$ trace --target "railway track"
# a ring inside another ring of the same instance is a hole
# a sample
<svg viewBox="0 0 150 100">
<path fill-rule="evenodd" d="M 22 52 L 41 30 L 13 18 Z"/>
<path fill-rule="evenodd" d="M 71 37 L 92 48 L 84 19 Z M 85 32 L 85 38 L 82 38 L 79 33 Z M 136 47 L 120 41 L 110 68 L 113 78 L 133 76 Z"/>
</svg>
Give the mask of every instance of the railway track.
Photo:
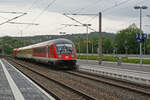
<svg viewBox="0 0 150 100">
<path fill-rule="evenodd" d="M 59 71 L 51 70 L 46 67 L 43 68 L 49 70 L 49 73 L 58 74 L 60 78 L 64 79 L 65 81 L 64 77 L 66 78 L 70 77 L 71 81 L 70 83 L 73 81 L 78 81 L 76 82 L 81 83 L 88 87 L 93 87 L 94 90 L 90 90 L 95 93 L 94 91 L 96 91 L 96 87 L 99 91 L 97 92 L 102 92 L 96 94 L 104 97 L 101 98 L 96 96 L 92 96 L 93 99 L 97 99 L 112 100 L 149 100 L 150 98 L 150 92 L 148 88 L 134 86 L 133 84 L 131 85 L 126 83 L 113 81 L 109 81 L 111 80 L 109 79 L 102 78 L 87 74 L 79 72 L 67 71 Z M 81 89 L 77 89 L 77 91 L 81 91 L 83 92 L 82 93 L 90 95 L 86 92 L 88 91 L 83 91 Z M 124 90 L 115 89 L 114 91 L 114 87 L 118 87 L 122 89 Z M 74 85 L 69 84 L 68 87 L 72 86 Z M 105 94 L 106 91 L 108 95 Z M 23 64 L 21 63 L 21 65 L 25 65 Z M 66 86 L 66 83 L 62 83 L 65 84 Z M 103 85 L 104 83 L 106 85 Z M 84 88 L 83 88 L 83 89 L 87 90 Z M 60 81 L 62 81 L 61 79 Z M 102 82 L 103 84 L 101 84 Z M 92 100 L 91 98 L 90 100 Z M 109 86 L 110 85 L 112 86 Z"/>
<path fill-rule="evenodd" d="M 104 80 L 104 77 L 99 77 L 98 75 L 90 74 L 87 72 L 88 73 L 84 72 L 76 71 L 77 72 L 71 71 L 66 71 L 68 72 L 64 72 L 66 73 L 74 75 L 80 77 L 84 78 L 97 82 L 104 82 L 102 83 L 108 84 L 119 87 L 130 90 L 131 91 L 132 91 L 146 95 L 150 95 L 150 92 L 149 87 L 144 86 L 137 84 L 130 83 L 123 81 L 125 82 L 120 81 L 119 83 L 118 80 L 113 80 L 111 79 L 113 81 L 110 82 L 110 78 L 106 78 L 106 76 Z M 122 84 L 127 84 L 125 85 Z"/>
<path fill-rule="evenodd" d="M 56 98 L 56 99 L 60 100 L 64 99 L 62 100 L 97 100 L 97 99 L 87 94 L 72 87 L 67 85 L 62 82 L 61 82 L 56 79 L 52 78 L 48 76 L 46 76 L 46 74 L 41 73 L 30 68 L 26 66 L 21 64 L 21 63 L 16 62 L 13 60 L 11 60 L 11 64 L 14 63 L 15 63 L 16 66 L 17 63 L 17 67 L 15 66 L 15 67 L 27 76 L 32 80 L 35 82 L 50 94 Z M 46 80 L 48 81 L 42 81 L 45 82 L 49 81 L 54 83 L 57 88 L 57 90 L 59 86 L 62 90 L 63 87 L 63 91 L 61 92 L 65 92 L 64 91 L 68 93 L 71 93 L 69 94 L 68 94 L 69 97 L 66 96 L 68 95 L 63 95 L 64 96 L 58 95 L 60 91 L 59 90 L 55 91 L 52 92 L 52 91 L 47 88 L 47 87 L 42 84 L 38 82 L 36 81 L 38 80 L 33 79 L 33 75 L 41 78 Z M 33 74 L 31 75 L 32 74 L 28 75 L 30 74 L 25 72 L 26 71 L 30 72 Z M 19 64 L 19 68 L 18 66 Z M 23 68 L 20 68 L 21 67 Z"/>
</svg>

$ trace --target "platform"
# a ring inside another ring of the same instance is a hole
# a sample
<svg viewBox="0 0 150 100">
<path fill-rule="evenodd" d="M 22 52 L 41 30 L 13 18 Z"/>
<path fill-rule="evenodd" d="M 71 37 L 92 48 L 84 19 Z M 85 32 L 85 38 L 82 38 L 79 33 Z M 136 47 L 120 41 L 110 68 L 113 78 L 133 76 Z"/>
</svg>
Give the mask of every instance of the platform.
<svg viewBox="0 0 150 100">
<path fill-rule="evenodd" d="M 93 61 L 89 60 L 88 62 L 85 60 L 78 60 L 79 70 L 82 71 L 90 72 L 96 74 L 105 76 L 117 79 L 120 79 L 124 81 L 129 81 L 133 83 L 136 83 L 144 85 L 150 86 L 150 66 L 148 65 L 143 65 L 142 67 L 137 64 L 126 64 L 124 63 L 120 66 L 119 67 L 116 63 L 110 62 L 104 62 L 102 63 L 104 64 L 100 65 L 99 66 L 97 61 Z"/>
<path fill-rule="evenodd" d="M 140 64 L 128 63 L 122 63 L 121 66 L 118 66 L 117 62 L 104 61 L 103 60 L 101 65 L 106 67 L 110 67 L 123 69 L 134 70 L 139 71 L 150 72 L 150 64 L 143 64 L 141 67 Z M 88 60 L 88 62 L 85 60 L 79 60 L 78 59 L 77 64 L 82 65 L 87 65 L 85 64 L 92 65 L 98 65 L 98 61 L 96 60 Z"/>
<path fill-rule="evenodd" d="M 48 94 L 42 89 L 32 81 L 23 74 L 18 70 L 10 64 L 5 60 L 4 59 L 0 59 L 0 100 L 54 100 L 54 98 Z"/>
</svg>

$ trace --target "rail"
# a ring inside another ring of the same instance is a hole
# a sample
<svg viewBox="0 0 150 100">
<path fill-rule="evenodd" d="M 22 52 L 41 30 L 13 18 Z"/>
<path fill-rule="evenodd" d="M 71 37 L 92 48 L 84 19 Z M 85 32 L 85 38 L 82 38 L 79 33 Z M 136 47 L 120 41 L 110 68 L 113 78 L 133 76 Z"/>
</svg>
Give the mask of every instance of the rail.
<svg viewBox="0 0 150 100">
<path fill-rule="evenodd" d="M 71 90 L 74 94 L 75 93 L 79 95 L 83 98 L 85 98 L 87 100 L 97 100 L 97 99 L 91 96 L 90 96 L 87 94 L 72 87 L 65 84 L 61 82 L 56 80 L 57 79 L 50 78 L 50 77 L 38 72 L 39 71 L 32 70 L 31 68 L 27 67 L 24 65 L 22 65 L 22 64 L 11 59 L 11 61 L 12 61 L 20 66 L 25 68 L 33 72 L 34 73 L 35 73 L 41 76 L 46 78 L 46 79 L 50 80 L 63 87 L 69 89 L 67 90 Z M 56 93 L 51 93 L 51 92 L 42 86 L 42 88 L 43 88 L 47 91 L 49 92 L 48 93 L 52 94 L 55 98 L 60 100 L 60 99 L 57 95 Z M 20 71 L 26 75 L 26 76 L 30 77 L 30 76 L 26 74 L 22 71 Z M 39 83 L 37 82 L 36 82 L 37 84 Z M 41 86 L 40 83 L 39 85 Z"/>
</svg>

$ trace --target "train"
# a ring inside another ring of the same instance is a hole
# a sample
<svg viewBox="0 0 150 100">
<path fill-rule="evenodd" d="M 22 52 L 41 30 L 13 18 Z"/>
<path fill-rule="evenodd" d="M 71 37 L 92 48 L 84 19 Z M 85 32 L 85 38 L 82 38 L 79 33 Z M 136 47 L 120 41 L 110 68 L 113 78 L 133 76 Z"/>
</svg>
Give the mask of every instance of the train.
<svg viewBox="0 0 150 100">
<path fill-rule="evenodd" d="M 16 58 L 23 59 L 31 60 L 31 61 L 33 60 L 37 62 L 44 63 L 46 63 L 53 66 L 53 67 L 55 66 L 57 68 L 61 68 L 76 69 L 76 64 L 77 60 L 75 59 L 77 59 L 76 50 L 75 46 L 72 41 L 64 38 L 60 38 L 58 39 L 50 40 L 43 42 L 27 46 L 19 48 L 14 49 L 14 55 Z"/>
</svg>

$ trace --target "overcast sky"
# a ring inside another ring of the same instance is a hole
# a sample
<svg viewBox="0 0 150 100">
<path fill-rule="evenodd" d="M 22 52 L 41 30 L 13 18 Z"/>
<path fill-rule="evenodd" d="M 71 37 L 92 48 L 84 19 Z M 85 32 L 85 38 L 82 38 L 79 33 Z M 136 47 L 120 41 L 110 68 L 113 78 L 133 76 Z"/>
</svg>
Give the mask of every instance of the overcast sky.
<svg viewBox="0 0 150 100">
<path fill-rule="evenodd" d="M 144 5 L 148 7 L 148 9 L 142 11 L 143 15 L 143 21 L 142 23 L 144 32 L 149 33 L 150 33 L 150 22 L 150 18 L 146 17 L 146 15 L 150 15 L 150 0 L 0 0 L 0 23 L 2 23 L 8 20 L 17 16 L 20 16 L 20 14 L 2 13 L 3 12 L 24 12 L 28 14 L 12 21 L 18 22 L 31 23 L 37 23 L 40 25 L 28 25 L 14 24 L 6 23 L 2 25 L 0 25 L 0 36 L 7 36 L 5 35 L 14 36 L 21 36 L 21 31 L 23 36 L 44 35 L 49 35 L 58 34 L 61 32 L 65 32 L 68 34 L 83 33 L 87 32 L 85 27 L 77 27 L 73 26 L 71 27 L 67 27 L 61 24 L 74 24 L 81 25 L 61 14 L 65 13 L 69 13 L 86 14 L 97 14 L 102 11 L 102 31 L 108 32 L 115 33 L 122 29 L 126 28 L 133 23 L 135 23 L 139 28 L 139 10 L 135 10 L 133 7 L 137 5 Z M 92 28 L 97 31 L 98 31 L 98 14 L 96 17 L 95 15 L 91 16 L 74 16 L 72 15 L 70 16 L 81 22 L 87 24 L 92 24 L 91 28 Z M 91 30 L 88 31 L 92 32 Z"/>
</svg>

